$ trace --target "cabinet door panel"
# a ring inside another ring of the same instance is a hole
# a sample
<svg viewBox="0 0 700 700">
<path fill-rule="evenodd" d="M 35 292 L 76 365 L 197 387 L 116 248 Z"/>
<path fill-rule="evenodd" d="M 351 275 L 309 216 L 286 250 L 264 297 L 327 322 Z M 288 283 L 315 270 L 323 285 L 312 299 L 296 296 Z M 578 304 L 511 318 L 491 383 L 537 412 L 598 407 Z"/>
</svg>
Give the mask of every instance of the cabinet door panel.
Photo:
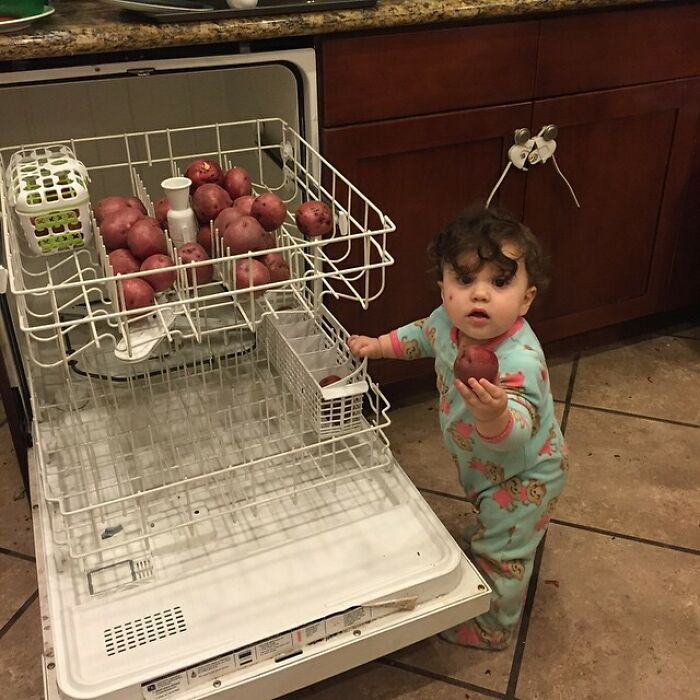
<svg viewBox="0 0 700 700">
<path fill-rule="evenodd" d="M 668 197 L 675 194 L 682 175 L 688 169 L 688 155 L 681 146 L 689 126 L 685 108 L 683 81 L 672 83 L 588 94 L 535 102 L 533 125 L 556 124 L 559 128 L 557 160 L 580 198 L 581 210 L 576 209 L 566 187 L 550 163 L 529 170 L 524 217 L 551 255 L 553 271 L 551 286 L 543 302 L 532 313 L 545 340 L 584 331 L 656 311 L 662 289 L 666 285 L 675 234 L 669 215 Z"/>
<path fill-rule="evenodd" d="M 555 18 L 542 19 L 537 64 L 536 96 L 552 96 L 695 76 L 700 72 L 700 6 L 696 3 L 668 7 L 665 3 L 657 7 L 643 7 Z"/>
<path fill-rule="evenodd" d="M 520 101 L 531 97 L 535 77 L 539 21 L 521 21 L 468 27 L 422 28 L 417 31 L 397 31 L 356 36 L 336 36 L 324 38 L 321 47 L 322 118 L 324 126 L 329 127 L 484 106 Z"/>
<path fill-rule="evenodd" d="M 506 150 L 512 143 L 513 129 L 529 124 L 531 105 L 524 105 L 478 110 L 324 130 L 322 140 L 325 156 L 396 222 L 397 231 L 388 238 L 388 246 L 397 263 L 386 271 L 386 291 L 362 313 L 357 305 L 344 304 L 331 305 L 351 331 L 375 336 L 428 314 L 440 303 L 435 277 L 428 274 L 426 248 L 437 231 L 474 199 L 486 199 L 504 167 Z M 499 193 L 499 201 L 517 216 L 522 216 L 524 180 L 520 172 L 507 178 Z M 381 382 L 394 381 L 432 370 L 414 362 L 388 364 L 372 371 Z"/>
</svg>

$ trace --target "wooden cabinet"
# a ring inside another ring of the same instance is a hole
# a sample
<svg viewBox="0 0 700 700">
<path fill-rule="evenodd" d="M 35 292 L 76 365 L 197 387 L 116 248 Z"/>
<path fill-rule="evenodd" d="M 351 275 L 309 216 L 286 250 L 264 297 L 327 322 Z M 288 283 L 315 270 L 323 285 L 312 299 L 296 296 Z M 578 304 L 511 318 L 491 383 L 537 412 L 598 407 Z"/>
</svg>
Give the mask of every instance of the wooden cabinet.
<svg viewBox="0 0 700 700">
<path fill-rule="evenodd" d="M 698 103 L 688 99 L 687 81 L 675 81 L 537 101 L 533 110 L 533 125 L 553 123 L 559 127 L 557 160 L 582 202 L 577 210 L 562 180 L 550 163 L 529 169 L 523 219 L 539 237 L 552 259 L 552 281 L 543 303 L 533 309 L 532 320 L 543 340 L 557 339 L 651 313 L 663 309 L 677 234 L 677 208 L 682 204 L 684 185 L 690 177 L 692 154 L 690 148 L 698 122 Z"/>
<path fill-rule="evenodd" d="M 374 335 L 428 313 L 440 301 L 432 278 L 427 282 L 425 247 L 441 226 L 473 199 L 486 199 L 505 165 L 515 129 L 528 126 L 533 132 L 551 122 L 559 127 L 557 159 L 583 205 L 579 211 L 552 163 L 531 167 L 527 173 L 511 169 L 499 193 L 499 201 L 527 223 L 540 238 L 552 259 L 553 277 L 549 292 L 534 306 L 530 317 L 543 340 L 554 340 L 695 301 L 700 287 L 688 261 L 700 257 L 697 193 L 688 190 L 698 183 L 699 79 L 687 76 L 700 75 L 700 7 L 695 4 L 648 8 L 493 25 L 327 39 L 321 43 L 323 112 L 322 147 L 327 157 L 394 219 L 398 227 L 389 244 L 397 263 L 388 271 L 386 292 L 365 312 L 345 307 L 337 310 L 350 330 Z M 392 363 L 374 371 L 384 383 L 418 376 L 430 370 L 415 363 Z M 673 284 L 673 278 L 692 278 Z"/>
</svg>

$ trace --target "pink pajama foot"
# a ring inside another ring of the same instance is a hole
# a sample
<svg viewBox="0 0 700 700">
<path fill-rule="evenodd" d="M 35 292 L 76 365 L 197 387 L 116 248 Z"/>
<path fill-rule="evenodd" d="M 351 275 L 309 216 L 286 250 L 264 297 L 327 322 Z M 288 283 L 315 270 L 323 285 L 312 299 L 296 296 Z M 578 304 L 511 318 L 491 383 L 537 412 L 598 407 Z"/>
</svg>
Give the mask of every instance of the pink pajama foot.
<svg viewBox="0 0 700 700">
<path fill-rule="evenodd" d="M 444 631 L 439 634 L 440 638 L 448 642 L 464 646 L 490 650 L 502 650 L 509 646 L 512 636 L 512 630 L 499 630 L 491 631 L 483 630 L 475 621 L 471 620 L 463 623 Z"/>
</svg>

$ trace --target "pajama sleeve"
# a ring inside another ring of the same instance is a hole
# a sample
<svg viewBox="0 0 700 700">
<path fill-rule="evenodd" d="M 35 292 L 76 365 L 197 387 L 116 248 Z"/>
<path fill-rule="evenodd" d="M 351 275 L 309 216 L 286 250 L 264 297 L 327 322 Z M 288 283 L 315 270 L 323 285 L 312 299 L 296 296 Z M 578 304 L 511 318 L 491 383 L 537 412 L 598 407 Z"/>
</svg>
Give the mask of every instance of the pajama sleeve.
<svg viewBox="0 0 700 700">
<path fill-rule="evenodd" d="M 543 372 L 544 365 L 535 353 L 522 352 L 511 358 L 507 358 L 500 367 L 500 383 L 508 395 L 508 403 L 507 408 L 509 415 L 508 423 L 501 434 L 493 437 L 483 437 L 478 432 L 480 440 L 494 450 L 508 452 L 522 448 L 540 428 L 539 407 L 543 399 L 543 386 L 545 379 Z"/>
<path fill-rule="evenodd" d="M 434 345 L 435 327 L 432 322 L 435 311 L 431 316 L 408 324 L 394 330 L 389 334 L 394 354 L 399 359 L 413 360 L 428 357 L 435 357 Z"/>
</svg>

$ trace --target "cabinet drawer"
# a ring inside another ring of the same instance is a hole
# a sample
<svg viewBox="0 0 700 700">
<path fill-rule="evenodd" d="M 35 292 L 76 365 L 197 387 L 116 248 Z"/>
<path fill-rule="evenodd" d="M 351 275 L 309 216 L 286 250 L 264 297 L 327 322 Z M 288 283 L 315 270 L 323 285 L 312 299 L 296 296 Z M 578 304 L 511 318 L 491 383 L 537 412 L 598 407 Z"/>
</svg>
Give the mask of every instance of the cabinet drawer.
<svg viewBox="0 0 700 700">
<path fill-rule="evenodd" d="M 548 96 L 573 93 L 694 76 L 700 74 L 700 4 L 638 8 L 579 16 L 542 20 L 536 89 L 536 96 Z"/>
<path fill-rule="evenodd" d="M 531 97 L 535 75 L 539 21 L 513 23 L 355 36 L 329 37 L 322 42 L 322 97 L 324 126 L 335 126 L 520 101 Z"/>
</svg>

